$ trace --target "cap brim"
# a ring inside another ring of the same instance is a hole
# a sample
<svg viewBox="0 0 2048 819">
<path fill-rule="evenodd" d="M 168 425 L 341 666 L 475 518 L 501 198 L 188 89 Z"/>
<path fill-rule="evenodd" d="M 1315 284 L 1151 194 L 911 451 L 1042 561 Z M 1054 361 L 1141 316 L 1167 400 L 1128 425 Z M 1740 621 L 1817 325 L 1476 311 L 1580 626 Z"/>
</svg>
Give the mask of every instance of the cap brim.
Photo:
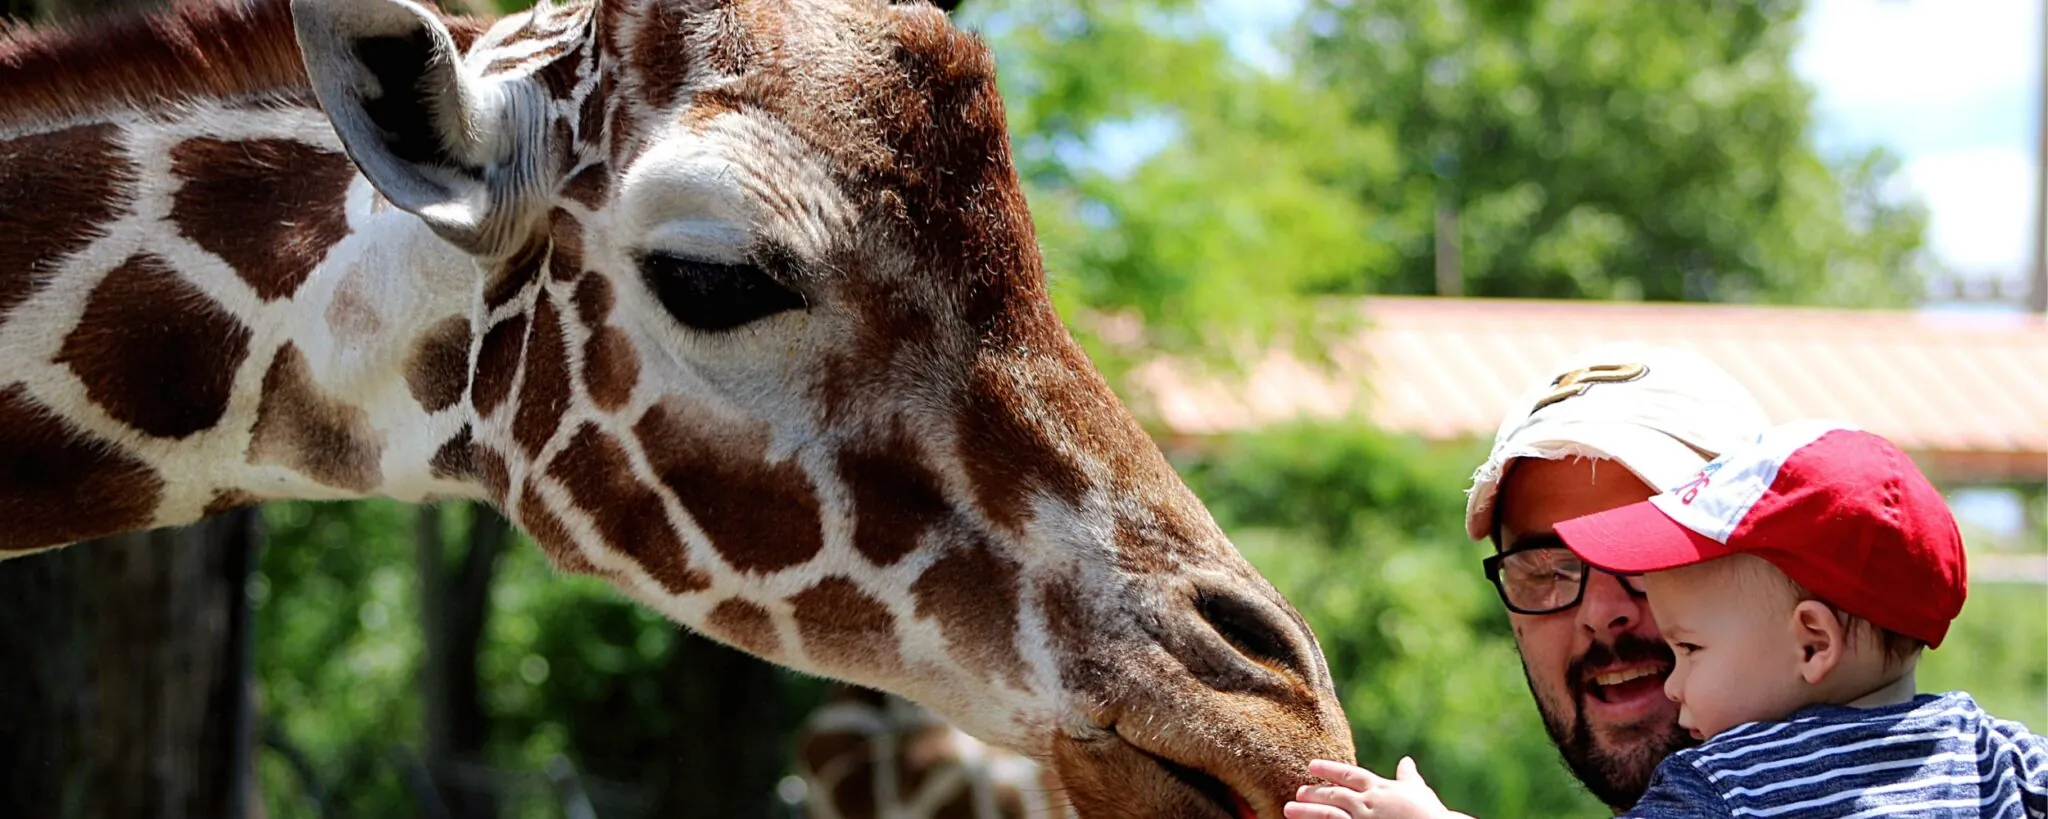
<svg viewBox="0 0 2048 819">
<path fill-rule="evenodd" d="M 1677 438 L 1653 428 L 1634 423 L 1610 421 L 1550 421 L 1533 424 L 1515 434 L 1496 452 L 1490 479 L 1475 483 L 1467 498 L 1467 536 L 1474 540 L 1487 538 L 1492 522 L 1492 508 L 1509 464 L 1515 459 L 1529 457 L 1556 459 L 1573 456 L 1605 458 L 1622 465 L 1654 491 L 1661 491 L 1689 480 L 1709 459 Z"/>
<path fill-rule="evenodd" d="M 1572 551 L 1589 564 L 1615 573 L 1634 574 L 1660 571 L 1698 563 L 1734 554 L 1727 547 L 1676 522 L 1649 500 L 1565 521 L 1556 525 L 1556 533 Z"/>
</svg>

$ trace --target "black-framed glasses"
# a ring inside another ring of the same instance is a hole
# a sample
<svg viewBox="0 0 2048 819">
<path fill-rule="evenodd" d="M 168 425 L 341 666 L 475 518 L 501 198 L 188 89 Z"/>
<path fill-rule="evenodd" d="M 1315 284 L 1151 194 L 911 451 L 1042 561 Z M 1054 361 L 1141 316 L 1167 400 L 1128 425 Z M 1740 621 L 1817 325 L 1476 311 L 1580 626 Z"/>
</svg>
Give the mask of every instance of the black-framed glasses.
<svg viewBox="0 0 2048 819">
<path fill-rule="evenodd" d="M 1622 575 L 1591 567 L 1562 545 L 1546 543 L 1542 545 L 1514 549 L 1494 554 L 1482 562 L 1487 577 L 1493 584 L 1507 608 L 1521 614 L 1549 614 L 1573 608 L 1583 600 L 1589 569 L 1616 577 L 1627 592 L 1636 598 L 1644 596 L 1640 575 Z"/>
</svg>

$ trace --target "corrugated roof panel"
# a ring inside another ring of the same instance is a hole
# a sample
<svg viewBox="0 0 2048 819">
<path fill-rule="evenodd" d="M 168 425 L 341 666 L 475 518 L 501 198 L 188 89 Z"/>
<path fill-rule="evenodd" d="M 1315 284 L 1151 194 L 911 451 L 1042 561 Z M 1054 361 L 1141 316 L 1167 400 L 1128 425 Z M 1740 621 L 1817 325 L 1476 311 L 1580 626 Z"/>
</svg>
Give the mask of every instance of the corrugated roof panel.
<svg viewBox="0 0 2048 819">
<path fill-rule="evenodd" d="M 1354 337 L 1335 343 L 1329 370 L 1307 367 L 1276 351 L 1233 386 L 1163 361 L 1141 368 L 1137 381 L 1168 428 L 1183 434 L 1210 434 L 1303 417 L 1336 418 L 1364 410 L 1380 425 L 1433 438 L 1489 438 L 1512 398 L 1568 353 L 1597 344 L 1627 340 L 1690 347 L 1720 364 L 1751 390 L 1773 419 L 1834 416 L 1868 427 L 1919 453 L 1947 456 L 1956 463 L 2009 463 L 2015 479 L 2048 479 L 2048 318 L 2010 314 L 1951 314 L 1734 306 L 1389 297 L 1361 300 L 1366 322 Z"/>
</svg>

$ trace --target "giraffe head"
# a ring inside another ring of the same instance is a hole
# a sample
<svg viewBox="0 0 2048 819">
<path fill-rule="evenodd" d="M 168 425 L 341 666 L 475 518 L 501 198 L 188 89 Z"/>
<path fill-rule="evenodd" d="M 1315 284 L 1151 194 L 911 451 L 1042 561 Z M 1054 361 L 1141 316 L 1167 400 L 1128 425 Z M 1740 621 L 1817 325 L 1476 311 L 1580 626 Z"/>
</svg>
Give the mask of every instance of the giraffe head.
<svg viewBox="0 0 2048 819">
<path fill-rule="evenodd" d="M 1350 737 L 1318 645 L 1304 621 L 1236 551 L 1084 356 L 1055 314 L 1009 149 L 989 53 L 932 7 L 865 0 L 601 0 L 510 17 L 462 48 L 435 14 L 406 0 L 294 0 L 295 20 L 314 91 L 350 155 L 380 195 L 471 255 L 478 271 L 473 309 L 426 336 L 418 361 L 467 362 L 468 388 L 452 407 L 468 424 L 435 462 L 482 485 L 567 570 L 594 573 L 677 620 L 772 661 L 894 692 L 928 705 L 977 736 L 1051 762 L 1083 815 L 1276 816 L 1313 757 L 1350 758 Z"/>
</svg>

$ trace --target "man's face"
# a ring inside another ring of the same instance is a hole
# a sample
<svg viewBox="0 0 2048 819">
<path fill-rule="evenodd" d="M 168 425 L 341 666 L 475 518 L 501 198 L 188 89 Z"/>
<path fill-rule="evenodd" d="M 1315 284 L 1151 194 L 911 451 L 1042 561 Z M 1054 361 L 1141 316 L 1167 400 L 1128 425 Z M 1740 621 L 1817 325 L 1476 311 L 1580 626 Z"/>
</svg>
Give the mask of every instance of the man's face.
<svg viewBox="0 0 2048 819">
<path fill-rule="evenodd" d="M 1662 691 L 1674 661 L 1643 598 L 1630 594 L 1616 577 L 1589 569 L 1582 600 L 1577 607 L 1543 615 L 1509 614 L 1527 676 L 1546 728 L 1572 771 L 1596 797 L 1620 811 L 1641 797 L 1656 766 L 1670 753 L 1694 742 L 1677 722 L 1677 707 Z M 1619 463 L 1573 458 L 1554 460 L 1523 458 L 1513 463 L 1496 499 L 1502 550 L 1560 544 L 1553 529 L 1558 522 L 1644 500 L 1654 492 Z"/>
</svg>

